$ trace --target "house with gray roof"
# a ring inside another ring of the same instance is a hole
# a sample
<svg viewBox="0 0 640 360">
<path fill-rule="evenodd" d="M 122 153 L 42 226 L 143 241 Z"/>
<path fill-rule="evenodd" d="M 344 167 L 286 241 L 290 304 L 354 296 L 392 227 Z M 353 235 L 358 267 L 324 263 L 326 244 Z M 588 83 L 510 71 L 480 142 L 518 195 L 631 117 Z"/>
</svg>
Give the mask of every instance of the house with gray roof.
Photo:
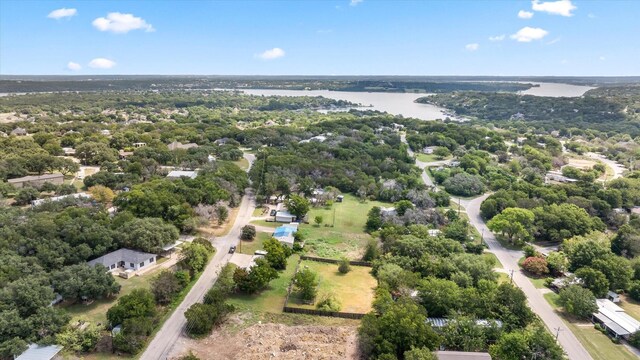
<svg viewBox="0 0 640 360">
<path fill-rule="evenodd" d="M 153 264 L 156 262 L 157 255 L 155 254 L 128 249 L 123 248 L 104 255 L 88 262 L 89 265 L 94 266 L 100 264 L 106 267 L 109 271 L 113 271 L 119 268 L 123 268 L 126 270 L 131 270 L 136 271 Z"/>
<path fill-rule="evenodd" d="M 15 358 L 15 360 L 50 360 L 54 358 L 64 347 L 57 345 L 52 345 L 46 346 L 35 344 L 30 344 L 27 349 L 20 355 Z"/>
</svg>

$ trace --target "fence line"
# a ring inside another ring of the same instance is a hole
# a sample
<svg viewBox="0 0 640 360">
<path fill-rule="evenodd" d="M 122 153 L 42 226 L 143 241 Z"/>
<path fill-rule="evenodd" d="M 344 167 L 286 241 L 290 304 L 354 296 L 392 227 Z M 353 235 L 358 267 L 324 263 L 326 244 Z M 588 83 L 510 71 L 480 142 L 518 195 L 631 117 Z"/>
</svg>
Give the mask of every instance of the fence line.
<svg viewBox="0 0 640 360">
<path fill-rule="evenodd" d="M 291 307 L 288 306 L 289 298 L 293 288 L 294 282 L 292 278 L 287 291 L 283 308 L 283 312 L 288 313 L 292 313 L 313 315 L 333 317 L 352 319 L 361 319 L 366 314 L 360 313 L 337 312 Z M 303 260 L 315 261 L 320 262 L 337 264 L 340 260 L 322 258 L 302 255 L 296 265 L 294 276 L 298 273 L 300 265 Z M 372 267 L 371 262 L 359 261 L 350 261 L 349 264 L 356 266 L 361 266 Z"/>
<path fill-rule="evenodd" d="M 286 306 L 282 308 L 284 313 L 293 313 L 324 316 L 352 319 L 361 319 L 366 314 L 358 313 L 336 312 L 325 311 L 312 309 L 299 308 Z"/>
<path fill-rule="evenodd" d="M 342 260 L 324 258 L 302 255 L 299 260 L 307 260 L 320 262 L 337 264 Z M 351 265 L 358 266 L 371 267 L 374 265 L 370 262 L 364 261 L 349 261 L 349 264 Z"/>
</svg>

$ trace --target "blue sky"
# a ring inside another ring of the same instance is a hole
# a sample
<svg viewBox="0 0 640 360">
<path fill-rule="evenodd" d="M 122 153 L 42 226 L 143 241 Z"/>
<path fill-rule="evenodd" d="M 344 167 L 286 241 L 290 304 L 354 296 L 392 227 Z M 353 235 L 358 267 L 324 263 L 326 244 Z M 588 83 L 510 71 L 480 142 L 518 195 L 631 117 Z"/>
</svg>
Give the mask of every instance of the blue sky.
<svg viewBox="0 0 640 360">
<path fill-rule="evenodd" d="M 493 1 L 383 1 L 379 0 L 297 1 L 44 1 L 0 0 L 0 74 L 136 74 L 395 75 L 640 75 L 640 1 L 507 0 Z"/>
</svg>

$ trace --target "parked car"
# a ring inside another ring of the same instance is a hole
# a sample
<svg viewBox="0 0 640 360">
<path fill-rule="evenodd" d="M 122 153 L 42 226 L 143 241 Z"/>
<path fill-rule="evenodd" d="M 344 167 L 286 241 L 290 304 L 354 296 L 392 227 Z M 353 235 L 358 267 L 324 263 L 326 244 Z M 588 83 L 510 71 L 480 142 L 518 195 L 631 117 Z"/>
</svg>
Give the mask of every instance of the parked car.
<svg viewBox="0 0 640 360">
<path fill-rule="evenodd" d="M 236 246 L 231 246 L 229 250 L 229 253 L 232 254 L 236 251 Z"/>
</svg>

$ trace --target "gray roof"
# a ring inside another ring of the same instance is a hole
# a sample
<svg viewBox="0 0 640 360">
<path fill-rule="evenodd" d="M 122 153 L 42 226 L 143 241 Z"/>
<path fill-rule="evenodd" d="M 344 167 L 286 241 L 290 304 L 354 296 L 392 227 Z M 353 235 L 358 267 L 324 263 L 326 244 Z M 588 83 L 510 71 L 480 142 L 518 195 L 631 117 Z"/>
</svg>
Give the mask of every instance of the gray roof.
<svg viewBox="0 0 640 360">
<path fill-rule="evenodd" d="M 14 360 L 49 360 L 53 358 L 61 351 L 63 347 L 57 345 L 43 346 L 35 344 L 30 344 L 27 350 L 20 355 Z"/>
<path fill-rule="evenodd" d="M 611 330 L 619 336 L 625 336 L 630 334 L 630 332 L 629 332 L 602 313 L 598 312 L 599 313 L 594 313 L 593 316 L 602 322 L 605 326 Z"/>
<path fill-rule="evenodd" d="M 35 176 L 27 176 L 18 178 L 8 179 L 7 181 L 10 183 L 21 182 L 37 180 L 43 180 L 64 177 L 64 175 L 62 174 L 57 173 L 55 174 L 46 174 Z"/>
<path fill-rule="evenodd" d="M 88 262 L 89 265 L 101 264 L 107 267 L 118 262 L 123 261 L 127 263 L 134 263 L 136 264 L 148 260 L 152 257 L 156 256 L 155 254 L 142 252 L 134 250 L 128 249 L 123 248 L 104 255 Z"/>
<path fill-rule="evenodd" d="M 438 360 L 491 360 L 491 356 L 487 353 L 473 352 L 449 351 L 437 351 L 436 353 Z"/>
</svg>

